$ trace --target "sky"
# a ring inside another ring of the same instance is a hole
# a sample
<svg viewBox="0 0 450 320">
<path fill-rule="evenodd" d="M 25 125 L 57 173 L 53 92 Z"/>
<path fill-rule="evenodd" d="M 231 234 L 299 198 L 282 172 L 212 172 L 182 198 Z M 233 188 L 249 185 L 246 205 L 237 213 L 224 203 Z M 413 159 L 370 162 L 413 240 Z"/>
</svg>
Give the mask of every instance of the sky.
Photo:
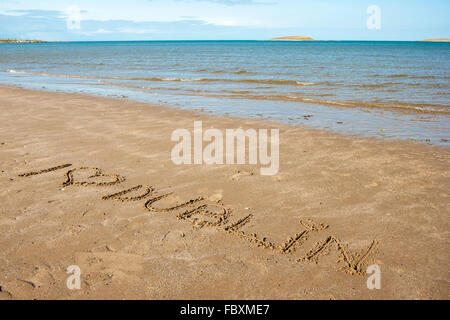
<svg viewBox="0 0 450 320">
<path fill-rule="evenodd" d="M 121 0 L 0 0 L 0 38 L 36 39 L 50 41 L 100 41 L 123 40 L 263 40 L 279 36 L 302 35 L 309 36 L 319 40 L 420 40 L 428 38 L 450 38 L 450 0 L 444 0 L 291 0 Z"/>
</svg>

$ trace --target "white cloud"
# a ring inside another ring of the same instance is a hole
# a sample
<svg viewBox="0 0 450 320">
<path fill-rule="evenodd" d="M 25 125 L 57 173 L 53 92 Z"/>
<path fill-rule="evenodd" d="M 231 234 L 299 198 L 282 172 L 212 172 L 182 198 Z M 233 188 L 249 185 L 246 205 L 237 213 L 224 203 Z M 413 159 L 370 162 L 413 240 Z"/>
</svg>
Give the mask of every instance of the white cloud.
<svg viewBox="0 0 450 320">
<path fill-rule="evenodd" d="M 209 24 L 217 26 L 222 26 L 237 27 L 241 26 L 245 27 L 256 26 L 260 25 L 261 23 L 257 21 L 249 21 L 247 20 L 245 21 L 233 19 L 213 18 L 208 18 L 204 19 L 201 19 L 207 24 Z"/>
</svg>

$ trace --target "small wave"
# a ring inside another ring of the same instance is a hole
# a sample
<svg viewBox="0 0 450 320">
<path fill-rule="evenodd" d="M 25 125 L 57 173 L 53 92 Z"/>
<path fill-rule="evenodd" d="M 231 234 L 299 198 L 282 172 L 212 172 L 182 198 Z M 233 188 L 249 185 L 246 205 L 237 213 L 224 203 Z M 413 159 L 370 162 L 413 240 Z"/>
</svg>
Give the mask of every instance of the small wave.
<svg viewBox="0 0 450 320">
<path fill-rule="evenodd" d="M 254 75 L 258 74 L 256 72 L 252 72 L 245 70 L 230 71 L 222 70 L 217 70 L 211 71 L 207 69 L 199 69 L 194 71 L 194 72 L 199 73 L 203 73 L 222 74 L 226 74 L 245 75 Z"/>
<path fill-rule="evenodd" d="M 198 78 L 169 78 L 149 77 L 130 77 L 132 78 L 126 77 L 110 77 L 106 79 L 110 79 L 120 80 L 131 81 L 138 81 L 159 82 L 193 82 L 202 81 L 202 79 Z"/>
<path fill-rule="evenodd" d="M 30 72 L 18 70 L 10 69 L 9 69 L 4 72 L 7 72 L 17 74 L 25 74 L 37 76 L 48 77 L 55 77 L 68 78 L 87 79 L 104 79 L 91 76 L 68 75 L 64 74 L 54 74 L 44 73 Z"/>
<path fill-rule="evenodd" d="M 450 79 L 450 77 L 446 76 L 428 75 L 415 75 L 399 74 L 383 75 L 377 74 L 373 74 L 375 75 L 371 75 L 371 77 L 378 78 L 406 78 L 420 80 L 424 80 L 441 79 L 446 80 Z"/>
<path fill-rule="evenodd" d="M 430 104 L 410 104 L 399 102 L 390 103 L 378 102 L 341 101 L 316 99 L 292 95 L 254 95 L 248 94 L 222 95 L 213 93 L 211 94 L 201 94 L 204 96 L 219 98 L 232 98 L 243 99 L 264 100 L 297 102 L 340 107 L 359 108 L 368 109 L 386 109 L 433 114 L 450 114 L 450 106 L 446 105 Z"/>
<path fill-rule="evenodd" d="M 221 90 L 220 92 L 235 94 L 249 94 L 253 92 L 250 91 L 246 91 L 230 90 Z"/>
<path fill-rule="evenodd" d="M 257 73 L 244 70 L 238 70 L 240 71 L 233 72 L 234 74 L 239 75 L 256 75 Z"/>
<path fill-rule="evenodd" d="M 293 99 L 300 102 L 313 103 L 322 105 L 326 105 L 344 107 L 362 108 L 393 109 L 404 111 L 411 111 L 423 113 L 433 113 L 450 114 L 450 110 L 449 106 L 445 105 L 429 104 L 411 104 L 403 103 L 399 102 L 394 104 L 390 103 L 363 102 L 343 101 L 324 100 L 301 97 L 289 97 L 289 101 Z M 279 99 L 284 100 L 284 96 L 278 96 Z"/>
<path fill-rule="evenodd" d="M 429 76 L 412 76 L 409 78 L 414 79 L 425 79 L 423 80 L 430 79 L 436 79 L 440 78 L 436 76 L 431 76 L 431 75 Z"/>
<path fill-rule="evenodd" d="M 234 83 L 268 84 L 280 85 L 303 86 L 311 86 L 316 84 L 312 82 L 305 82 L 292 80 L 262 79 L 237 79 L 215 78 L 179 78 L 143 77 L 130 77 L 108 76 L 101 77 L 93 76 L 70 75 L 68 74 L 53 74 L 43 73 L 29 72 L 14 70 L 7 70 L 7 72 L 14 73 L 18 73 L 34 75 L 39 76 L 48 76 L 69 78 L 86 79 L 103 79 L 112 80 L 135 81 L 141 81 L 164 82 L 166 81 L 171 82 L 211 82 Z"/>
<path fill-rule="evenodd" d="M 18 74 L 16 73 L 20 74 L 24 74 L 27 72 L 21 71 L 20 71 L 12 69 L 8 69 L 6 70 L 4 71 L 6 72 L 12 73 L 14 74 Z"/>
<path fill-rule="evenodd" d="M 404 74 L 388 74 L 382 75 L 378 74 L 374 74 L 373 76 L 372 74 L 372 77 L 379 78 L 408 78 L 409 76 L 410 75 Z"/>
<path fill-rule="evenodd" d="M 409 75 L 403 74 L 395 74 L 391 75 L 388 75 L 385 77 L 390 78 L 405 78 L 409 77 Z"/>
<path fill-rule="evenodd" d="M 387 83 L 383 83 L 365 84 L 345 85 L 346 87 L 355 88 L 376 89 L 381 88 L 388 88 L 393 86 L 402 85 L 403 85 L 403 83 L 395 82 L 385 82 Z"/>
<path fill-rule="evenodd" d="M 165 81 L 174 82 L 209 82 L 213 83 L 217 82 L 228 83 L 240 83 L 263 84 L 287 85 L 298 86 L 310 86 L 315 85 L 315 83 L 309 82 L 304 82 L 292 80 L 277 80 L 255 79 L 236 79 L 214 78 L 170 78 L 148 77 L 135 77 L 131 78 L 123 77 L 112 77 L 112 79 L 122 80 L 141 81 L 148 81 L 161 82 Z"/>
</svg>

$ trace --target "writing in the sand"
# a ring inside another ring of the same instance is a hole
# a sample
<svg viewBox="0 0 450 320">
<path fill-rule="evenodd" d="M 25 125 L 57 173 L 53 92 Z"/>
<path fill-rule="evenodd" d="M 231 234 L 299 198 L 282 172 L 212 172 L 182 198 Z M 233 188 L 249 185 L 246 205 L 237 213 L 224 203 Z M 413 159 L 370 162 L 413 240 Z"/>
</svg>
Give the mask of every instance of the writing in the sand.
<svg viewBox="0 0 450 320">
<path fill-rule="evenodd" d="M 232 236 L 239 237 L 267 250 L 271 250 L 283 255 L 293 253 L 307 242 L 311 234 L 328 232 L 330 226 L 307 219 L 299 219 L 299 229 L 297 233 L 287 238 L 285 242 L 278 245 L 268 238 L 249 231 L 243 231 L 244 226 L 248 225 L 254 216 L 250 214 L 240 217 L 236 217 L 234 212 L 221 201 L 212 202 L 202 195 L 182 202 L 171 192 L 159 192 L 157 188 L 151 186 L 137 185 L 125 189 L 119 192 L 104 195 L 102 199 L 106 201 L 110 200 L 123 202 L 142 201 L 144 209 L 154 214 L 162 213 L 171 214 L 179 220 L 191 223 L 195 229 L 201 229 L 205 227 L 215 228 Z M 339 258 L 337 262 L 340 266 L 340 270 L 353 275 L 358 274 L 362 276 L 365 272 L 365 267 L 377 246 L 377 241 L 372 241 L 367 247 L 360 250 L 352 250 L 336 236 L 330 234 L 326 234 L 323 241 L 317 243 L 300 258 L 295 261 L 300 262 L 319 262 L 319 258 L 329 253 L 331 248 L 337 251 Z M 68 170 L 62 183 L 63 188 L 74 186 L 85 187 L 109 187 L 124 183 L 127 178 L 121 175 L 105 173 L 102 169 L 94 167 L 79 167 Z M 64 164 L 58 166 L 25 173 L 18 175 L 24 178 L 44 174 L 70 167 L 73 164 Z"/>
</svg>

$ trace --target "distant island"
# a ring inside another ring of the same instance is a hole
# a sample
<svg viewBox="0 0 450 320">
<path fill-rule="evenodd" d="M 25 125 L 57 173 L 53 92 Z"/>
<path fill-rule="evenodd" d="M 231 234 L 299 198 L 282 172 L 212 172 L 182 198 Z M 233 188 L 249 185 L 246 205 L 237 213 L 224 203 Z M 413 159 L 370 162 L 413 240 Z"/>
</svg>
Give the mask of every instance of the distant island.
<svg viewBox="0 0 450 320">
<path fill-rule="evenodd" d="M 285 37 L 278 37 L 270 39 L 268 40 L 271 41 L 316 41 L 316 40 L 310 37 L 306 36 L 287 36 Z"/>
<path fill-rule="evenodd" d="M 11 39 L 0 39 L 0 43 L 44 43 L 47 41 L 37 40 L 29 40 Z"/>
<path fill-rule="evenodd" d="M 431 39 L 427 39 L 421 41 L 423 42 L 450 42 L 450 38 L 433 38 Z"/>
</svg>

